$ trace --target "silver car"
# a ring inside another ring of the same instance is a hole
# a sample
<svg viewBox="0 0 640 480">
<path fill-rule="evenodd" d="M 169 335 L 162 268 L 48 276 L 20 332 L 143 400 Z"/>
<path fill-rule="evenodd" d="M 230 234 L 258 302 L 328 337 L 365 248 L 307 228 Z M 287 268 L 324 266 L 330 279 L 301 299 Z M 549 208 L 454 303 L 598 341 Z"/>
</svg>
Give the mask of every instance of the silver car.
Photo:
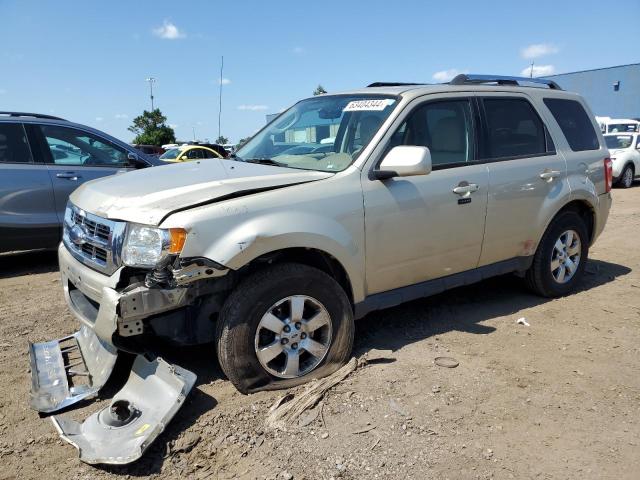
<svg viewBox="0 0 640 480">
<path fill-rule="evenodd" d="M 79 425 L 70 420 L 56 422 L 62 435 L 81 450 L 81 458 L 90 463 L 125 463 L 138 457 L 178 409 L 195 380 L 188 373 L 151 354 L 158 339 L 181 345 L 214 342 L 222 370 L 241 392 L 288 387 L 334 372 L 351 356 L 355 320 L 373 311 L 501 274 L 515 273 L 537 294 L 554 298 L 574 291 L 583 275 L 590 247 L 603 230 L 611 207 L 612 164 L 601 133 L 583 98 L 544 80 L 462 74 L 446 85 L 375 84 L 356 91 L 301 100 L 262 129 L 230 159 L 212 159 L 147 170 L 83 185 L 72 194 L 65 213 L 63 242 L 58 253 L 66 301 L 83 328 L 64 340 L 31 345 L 33 385 L 32 406 L 41 411 L 57 410 L 97 392 L 108 379 L 119 351 L 138 352 L 129 382 L 108 408 Z M 89 383 L 77 387 L 66 355 L 75 350 Z M 332 138 L 331 149 L 321 154 L 290 149 L 293 144 L 322 144 Z M 147 394 L 139 380 L 154 377 L 165 386 L 163 395 Z M 143 431 L 137 418 L 144 417 L 151 427 Z M 135 440 L 135 447 L 120 442 L 118 436 Z"/>
<path fill-rule="evenodd" d="M 0 112 L 0 252 L 50 248 L 55 248 L 61 240 L 64 211 L 69 196 L 73 190 L 86 181 L 160 163 L 138 152 L 132 147 L 100 131 L 48 115 L 13 112 Z"/>
</svg>

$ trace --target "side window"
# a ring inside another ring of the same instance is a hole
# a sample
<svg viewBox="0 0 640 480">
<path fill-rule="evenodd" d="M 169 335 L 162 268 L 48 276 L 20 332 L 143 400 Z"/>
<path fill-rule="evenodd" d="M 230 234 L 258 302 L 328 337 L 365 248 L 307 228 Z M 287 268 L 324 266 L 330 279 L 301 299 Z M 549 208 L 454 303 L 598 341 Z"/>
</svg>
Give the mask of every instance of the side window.
<svg viewBox="0 0 640 480">
<path fill-rule="evenodd" d="M 0 163 L 32 163 L 33 161 L 27 138 L 22 124 L 14 123 L 0 123 Z"/>
<path fill-rule="evenodd" d="M 71 128 L 48 125 L 42 125 L 41 129 L 51 153 L 51 162 L 57 165 L 84 166 L 102 166 L 111 167 L 124 166 L 128 164 L 127 153 L 124 149 L 89 133 Z"/>
<path fill-rule="evenodd" d="M 208 150 L 203 150 L 203 151 L 205 158 L 211 159 L 212 158 L 218 158 L 215 153 L 212 152 Z"/>
<path fill-rule="evenodd" d="M 530 103 L 525 99 L 484 98 L 483 102 L 487 125 L 486 148 L 485 157 L 493 159 L 540 155 L 552 150 L 552 143 L 548 151 L 544 124 Z"/>
<path fill-rule="evenodd" d="M 399 145 L 405 145 L 424 146 L 430 149 L 433 167 L 461 164 L 474 160 L 474 135 L 472 111 L 470 100 L 459 100 L 430 102 L 416 109 L 399 128 L 394 134 L 391 141 L 391 147 Z"/>
<path fill-rule="evenodd" d="M 203 154 L 203 150 L 196 148 L 197 149 L 192 149 L 187 152 L 187 158 L 191 160 L 201 159 L 205 158 Z"/>
<path fill-rule="evenodd" d="M 569 144 L 572 151 L 599 150 L 599 141 L 592 123 L 583 107 L 578 101 L 572 100 L 552 98 L 545 98 L 544 102 L 551 112 L 561 129 Z"/>
</svg>

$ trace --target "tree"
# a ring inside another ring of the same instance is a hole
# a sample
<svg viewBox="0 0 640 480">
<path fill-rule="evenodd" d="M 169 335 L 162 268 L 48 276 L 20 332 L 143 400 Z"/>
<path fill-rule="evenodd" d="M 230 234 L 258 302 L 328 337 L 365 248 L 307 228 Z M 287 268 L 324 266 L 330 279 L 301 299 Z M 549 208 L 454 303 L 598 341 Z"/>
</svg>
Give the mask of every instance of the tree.
<svg viewBox="0 0 640 480">
<path fill-rule="evenodd" d="M 221 145 L 228 144 L 229 142 L 228 138 L 222 135 L 221 135 L 216 139 L 215 143 Z"/>
<path fill-rule="evenodd" d="M 240 148 L 241 147 L 251 139 L 251 137 L 243 137 L 245 138 L 241 138 L 237 143 L 236 148 Z"/>
<path fill-rule="evenodd" d="M 165 124 L 166 118 L 158 108 L 151 111 L 144 110 L 142 115 L 133 119 L 133 124 L 127 129 L 137 135 L 132 142 L 136 144 L 154 145 L 159 146 L 170 143 L 175 143 L 175 132 L 171 127 Z"/>
<path fill-rule="evenodd" d="M 322 85 L 319 84 L 317 88 L 314 90 L 313 95 L 315 96 L 327 93 L 327 92 Z"/>
</svg>

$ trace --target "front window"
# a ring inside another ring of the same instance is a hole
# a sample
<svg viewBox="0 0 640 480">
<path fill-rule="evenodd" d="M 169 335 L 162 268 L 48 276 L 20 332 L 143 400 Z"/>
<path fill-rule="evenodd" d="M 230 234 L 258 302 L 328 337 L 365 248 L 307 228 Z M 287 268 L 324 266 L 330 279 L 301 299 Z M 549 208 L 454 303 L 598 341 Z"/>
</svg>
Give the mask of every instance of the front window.
<svg viewBox="0 0 640 480">
<path fill-rule="evenodd" d="M 640 124 L 636 123 L 618 123 L 614 124 L 608 124 L 608 133 L 627 132 L 635 132 L 639 131 Z"/>
<path fill-rule="evenodd" d="M 632 144 L 634 138 L 630 135 L 606 135 L 605 138 L 605 142 L 608 149 L 624 149 L 629 148 Z"/>
<path fill-rule="evenodd" d="M 324 95 L 301 101 L 279 116 L 254 137 L 237 152 L 238 159 L 251 162 L 271 164 L 293 168 L 334 172 L 344 170 L 358 157 L 393 110 L 398 103 L 395 97 L 379 95 Z"/>
<path fill-rule="evenodd" d="M 180 155 L 182 150 L 178 148 L 172 148 L 160 156 L 159 158 L 163 160 L 173 160 L 177 159 L 179 155 Z"/>
</svg>

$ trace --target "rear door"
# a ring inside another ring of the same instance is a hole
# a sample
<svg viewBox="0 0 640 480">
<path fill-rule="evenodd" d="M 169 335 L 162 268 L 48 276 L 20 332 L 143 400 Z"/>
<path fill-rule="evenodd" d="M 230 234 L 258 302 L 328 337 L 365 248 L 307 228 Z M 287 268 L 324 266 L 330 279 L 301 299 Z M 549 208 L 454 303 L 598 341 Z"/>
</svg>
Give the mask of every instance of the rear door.
<svg viewBox="0 0 640 480">
<path fill-rule="evenodd" d="M 64 219 L 64 211 L 69 196 L 78 186 L 87 181 L 118 173 L 123 173 L 134 168 L 128 163 L 128 151 L 122 147 L 92 133 L 72 127 L 53 125 L 39 125 L 41 146 L 53 187 L 56 207 L 60 221 Z"/>
<path fill-rule="evenodd" d="M 54 247 L 60 240 L 60 223 L 56 214 L 52 185 L 46 166 L 34 157 L 24 126 L 18 122 L 0 122 L 0 252 Z"/>
<path fill-rule="evenodd" d="M 484 241 L 480 261 L 481 266 L 519 257 L 528 257 L 534 254 L 539 240 L 549 220 L 569 198 L 570 194 L 567 178 L 567 169 L 564 157 L 556 151 L 555 144 L 542 118 L 529 97 L 523 94 L 495 92 L 478 95 L 483 121 L 483 132 L 481 144 L 481 156 L 487 163 L 489 175 L 489 191 Z"/>
</svg>

